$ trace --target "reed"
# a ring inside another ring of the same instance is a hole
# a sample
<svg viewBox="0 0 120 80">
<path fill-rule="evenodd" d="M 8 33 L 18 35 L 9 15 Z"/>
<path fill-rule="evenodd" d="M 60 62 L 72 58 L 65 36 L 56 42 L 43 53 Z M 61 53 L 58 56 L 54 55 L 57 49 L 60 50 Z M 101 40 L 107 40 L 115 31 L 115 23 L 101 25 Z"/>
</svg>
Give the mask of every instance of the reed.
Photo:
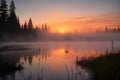
<svg viewBox="0 0 120 80">
<path fill-rule="evenodd" d="M 84 58 L 84 59 L 76 61 L 76 64 L 79 65 L 80 65 L 86 68 L 86 69 L 90 69 L 92 71 L 91 74 L 93 75 L 91 79 L 92 80 L 120 80 L 120 51 L 116 52 L 115 51 L 113 52 L 114 51 L 108 53 L 107 51 L 105 55 L 101 55 L 97 57 Z"/>
</svg>

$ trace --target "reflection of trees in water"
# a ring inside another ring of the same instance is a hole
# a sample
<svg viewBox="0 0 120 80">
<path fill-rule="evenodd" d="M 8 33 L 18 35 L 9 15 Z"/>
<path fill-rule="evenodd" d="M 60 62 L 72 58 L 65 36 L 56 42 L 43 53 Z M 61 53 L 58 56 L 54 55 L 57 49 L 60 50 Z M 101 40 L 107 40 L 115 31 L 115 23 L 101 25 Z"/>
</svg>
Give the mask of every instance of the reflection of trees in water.
<svg viewBox="0 0 120 80">
<path fill-rule="evenodd" d="M 43 65 L 45 64 L 42 64 L 43 59 L 45 62 L 50 55 L 50 50 L 47 48 L 36 48 L 38 49 L 30 50 L 26 50 L 28 51 L 24 50 L 22 52 L 22 50 L 17 52 L 9 53 L 4 54 L 5 52 L 1 54 L 0 55 L 0 80 L 46 80 L 50 79 L 48 80 L 53 80 L 54 76 L 56 79 L 56 77 L 54 74 L 52 77 L 47 75 L 47 72 L 49 75 L 49 72 L 44 71 L 48 69 L 45 68 L 47 67 Z M 86 71 L 82 71 L 81 68 L 76 67 L 76 69 L 72 68 L 69 66 L 67 67 L 66 68 L 65 75 L 64 74 L 63 78 L 66 77 L 67 80 L 79 80 L 79 79 L 83 80 L 87 80 L 86 75 L 83 74 L 85 74 L 84 72 Z M 33 67 L 34 63 L 33 65 L 34 62 L 37 63 L 37 68 L 34 68 Z M 37 59 L 37 62 L 34 61 L 34 59 Z M 27 65 L 27 66 L 24 65 L 28 64 Z M 31 69 L 29 69 L 30 66 Z M 32 68 L 34 69 L 33 71 Z M 69 74 L 68 76 L 66 75 Z M 17 70 L 17 74 L 16 72 Z M 51 72 L 50 74 L 52 74 Z"/>
<path fill-rule="evenodd" d="M 39 62 L 41 59 L 46 61 L 47 57 L 49 57 L 49 53 L 48 53 L 47 49 L 42 49 L 44 50 L 39 49 L 32 52 L 28 53 L 23 53 L 23 54 L 20 58 L 19 60 L 23 62 L 21 63 L 26 62 L 28 61 L 29 63 L 29 65 L 31 65 L 33 61 L 33 57 L 35 56 L 35 57 L 39 58 Z"/>
<path fill-rule="evenodd" d="M 16 55 L 12 55 L 8 54 L 9 55 L 5 54 L 0 54 L 0 77 L 4 78 L 8 75 L 9 75 L 13 76 L 16 71 L 19 71 L 23 69 L 22 65 L 18 63 L 20 58 L 20 57 Z M 3 78 L 3 80 L 4 80 L 4 79 Z"/>
<path fill-rule="evenodd" d="M 1 80 L 2 77 L 2 80 L 8 80 L 6 78 L 8 77 L 5 77 L 9 75 L 12 79 L 9 80 L 14 80 L 15 74 L 16 71 L 20 71 L 20 73 L 23 68 L 24 70 L 23 66 L 25 61 L 26 63 L 28 60 L 29 64 L 30 65 L 31 65 L 33 61 L 33 58 L 34 56 L 39 57 L 39 63 L 41 59 L 44 60 L 46 60 L 48 56 L 48 52 L 47 49 L 43 49 L 43 51 L 40 49 L 36 49 L 38 50 L 27 51 L 29 52 L 23 51 L 23 53 L 18 53 L 20 52 L 16 53 L 18 52 L 14 53 L 15 52 L 11 53 L 6 53 L 8 52 L 4 53 L 1 53 L 0 56 L 0 80 Z M 45 50 L 47 51 L 44 51 Z"/>
</svg>

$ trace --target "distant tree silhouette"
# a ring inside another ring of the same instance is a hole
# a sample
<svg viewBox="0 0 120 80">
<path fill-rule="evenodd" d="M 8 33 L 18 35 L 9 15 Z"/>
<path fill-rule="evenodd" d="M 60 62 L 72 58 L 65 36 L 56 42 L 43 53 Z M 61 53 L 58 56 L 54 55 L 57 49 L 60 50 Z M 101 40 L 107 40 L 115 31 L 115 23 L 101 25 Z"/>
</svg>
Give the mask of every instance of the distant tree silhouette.
<svg viewBox="0 0 120 80">
<path fill-rule="evenodd" d="M 8 16 L 8 11 L 7 4 L 6 0 L 1 0 L 0 5 L 0 30 L 1 34 L 3 31 L 4 33 L 7 27 L 6 26 L 6 24 Z"/>
<path fill-rule="evenodd" d="M 32 19 L 30 17 L 28 24 L 28 29 L 31 33 L 33 30 L 33 26 Z"/>
<path fill-rule="evenodd" d="M 120 31 L 120 26 L 118 26 L 117 30 Z"/>
<path fill-rule="evenodd" d="M 42 31 L 45 32 L 46 32 L 48 28 L 46 23 L 44 24 L 42 24 Z"/>
<path fill-rule="evenodd" d="M 39 32 L 41 31 L 39 27 L 37 25 L 35 29 L 38 33 Z"/>
<path fill-rule="evenodd" d="M 48 28 L 46 22 L 45 25 L 45 30 L 46 32 Z"/>
<path fill-rule="evenodd" d="M 24 31 L 27 31 L 27 23 L 26 20 L 23 26 Z"/>
<path fill-rule="evenodd" d="M 44 24 L 42 24 L 42 32 L 44 29 Z"/>
<path fill-rule="evenodd" d="M 112 27 L 114 28 L 106 27 L 105 28 L 105 32 L 120 32 L 120 28 L 119 25 L 117 26 Z"/>
<path fill-rule="evenodd" d="M 19 28 L 20 29 L 21 29 L 20 20 L 18 16 L 17 19 L 17 24 Z"/>
<path fill-rule="evenodd" d="M 10 8 L 9 6 L 10 10 L 10 13 L 8 19 L 8 24 L 10 32 L 13 33 L 19 32 L 20 30 L 19 18 L 17 18 L 15 11 L 16 8 L 15 7 L 14 1 L 12 0 L 10 4 Z"/>
</svg>

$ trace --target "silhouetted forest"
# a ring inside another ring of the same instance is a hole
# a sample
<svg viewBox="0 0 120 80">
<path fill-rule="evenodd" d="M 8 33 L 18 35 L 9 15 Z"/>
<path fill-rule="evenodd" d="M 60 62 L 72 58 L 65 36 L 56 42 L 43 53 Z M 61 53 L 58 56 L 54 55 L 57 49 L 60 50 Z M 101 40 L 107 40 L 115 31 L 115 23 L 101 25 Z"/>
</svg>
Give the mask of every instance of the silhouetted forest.
<svg viewBox="0 0 120 80">
<path fill-rule="evenodd" d="M 108 27 L 105 27 L 105 32 L 120 32 L 120 26 L 118 26 L 120 25 L 116 26 L 113 28 L 112 29 Z"/>
<path fill-rule="evenodd" d="M 47 33 L 47 24 L 43 24 L 42 27 L 42 29 L 41 29 L 38 27 L 35 28 L 33 25 L 32 19 L 30 18 L 28 22 L 28 24 L 26 20 L 24 24 L 20 25 L 20 21 L 18 16 L 16 14 L 15 9 L 16 9 L 15 5 L 14 0 L 11 0 L 10 5 L 7 5 L 7 1 L 5 0 L 1 0 L 0 3 L 0 41 L 9 40 L 11 41 L 16 40 L 16 41 L 18 40 L 22 41 L 20 40 L 30 40 L 34 38 L 34 40 L 39 38 L 40 34 L 42 35 L 43 33 Z M 39 32 L 39 36 L 38 34 Z"/>
<path fill-rule="evenodd" d="M 102 33 L 100 32 L 105 33 L 110 33 L 108 32 L 113 33 L 111 32 L 119 33 L 120 31 L 120 25 L 114 25 L 110 26 L 106 26 L 103 30 L 98 29 L 97 28 L 96 33 Z"/>
</svg>

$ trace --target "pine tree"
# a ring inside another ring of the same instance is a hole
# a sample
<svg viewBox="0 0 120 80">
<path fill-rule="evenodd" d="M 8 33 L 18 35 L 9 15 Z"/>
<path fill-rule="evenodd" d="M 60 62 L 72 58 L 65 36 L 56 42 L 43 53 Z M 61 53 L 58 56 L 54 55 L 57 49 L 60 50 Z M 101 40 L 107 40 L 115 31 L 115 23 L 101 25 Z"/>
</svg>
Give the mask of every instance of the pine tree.
<svg viewBox="0 0 120 80">
<path fill-rule="evenodd" d="M 23 26 L 24 31 L 27 31 L 27 23 L 26 20 Z"/>
<path fill-rule="evenodd" d="M 19 27 L 19 29 L 21 29 L 19 17 L 17 17 L 17 24 Z"/>
<path fill-rule="evenodd" d="M 44 24 L 42 24 L 42 31 L 45 32 L 46 32 L 48 28 L 46 23 Z"/>
<path fill-rule="evenodd" d="M 8 11 L 7 4 L 6 0 L 1 0 L 0 7 L 0 32 L 4 32 L 7 28 L 6 22 L 7 22 L 8 15 Z"/>
<path fill-rule="evenodd" d="M 9 8 L 10 12 L 8 20 L 8 23 L 10 32 L 15 33 L 20 31 L 20 27 L 19 20 L 16 15 L 15 10 L 16 8 L 13 0 L 12 0 L 10 4 L 10 8 L 9 6 L 10 10 Z"/>
<path fill-rule="evenodd" d="M 33 26 L 32 19 L 30 17 L 28 24 L 28 28 L 31 32 L 33 30 Z"/>
<path fill-rule="evenodd" d="M 45 22 L 45 31 L 47 31 L 48 27 L 47 29 L 47 24 Z"/>
<path fill-rule="evenodd" d="M 10 4 L 10 15 L 16 15 L 15 12 L 16 7 L 15 6 L 14 1 L 12 0 Z"/>
<path fill-rule="evenodd" d="M 44 24 L 42 24 L 42 31 L 44 31 Z"/>
<path fill-rule="evenodd" d="M 7 3 L 6 0 L 1 0 L 0 11 L 0 17 L 1 21 L 6 22 L 7 21 L 8 13 Z"/>
</svg>

